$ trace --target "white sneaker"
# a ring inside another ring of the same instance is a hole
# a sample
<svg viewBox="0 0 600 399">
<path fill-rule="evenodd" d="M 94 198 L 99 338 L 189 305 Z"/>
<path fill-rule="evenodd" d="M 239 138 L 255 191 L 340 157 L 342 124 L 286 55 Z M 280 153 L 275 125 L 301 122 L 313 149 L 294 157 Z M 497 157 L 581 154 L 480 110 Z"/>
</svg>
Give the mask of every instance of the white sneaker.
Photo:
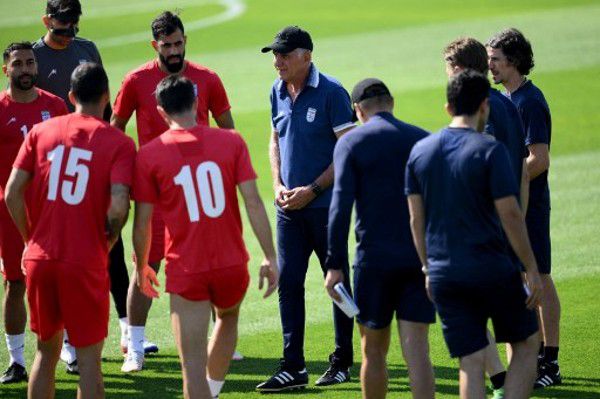
<svg viewBox="0 0 600 399">
<path fill-rule="evenodd" d="M 145 338 L 143 343 L 144 353 L 146 354 L 150 354 L 157 353 L 159 350 L 158 346 L 154 343 L 150 341 L 149 341 Z"/>
<path fill-rule="evenodd" d="M 131 350 L 133 351 L 128 352 L 127 356 L 120 370 L 125 373 L 138 372 L 142 370 L 144 361 L 144 353 L 135 351 Z"/>
<path fill-rule="evenodd" d="M 75 349 L 74 347 L 67 343 L 63 343 L 63 345 L 61 349 L 60 357 L 61 361 L 65 362 L 66 364 L 70 364 L 77 360 Z"/>
<path fill-rule="evenodd" d="M 244 357 L 241 353 L 236 350 L 233 354 L 232 356 L 232 360 L 237 361 L 243 360 L 244 358 Z"/>
</svg>

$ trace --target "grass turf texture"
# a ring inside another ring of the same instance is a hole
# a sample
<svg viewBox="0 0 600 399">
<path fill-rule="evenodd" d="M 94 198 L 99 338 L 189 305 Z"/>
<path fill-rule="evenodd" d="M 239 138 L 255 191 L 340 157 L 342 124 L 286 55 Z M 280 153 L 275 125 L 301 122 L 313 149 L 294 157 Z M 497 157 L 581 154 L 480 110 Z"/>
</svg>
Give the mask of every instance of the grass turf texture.
<svg viewBox="0 0 600 399">
<path fill-rule="evenodd" d="M 550 0 L 543 2 L 509 0 L 498 2 L 470 0 L 448 6 L 447 1 L 378 1 L 365 8 L 363 2 L 338 0 L 326 2 L 307 0 L 301 2 L 254 0 L 245 2 L 246 12 L 228 22 L 188 32 L 187 58 L 215 69 L 221 75 L 230 96 L 236 125 L 247 140 L 259 177 L 259 185 L 272 218 L 270 180 L 267 153 L 269 130 L 268 90 L 275 76 L 269 55 L 261 55 L 257 50 L 270 41 L 278 29 L 293 22 L 311 31 L 315 45 L 315 62 L 321 70 L 338 78 L 349 90 L 356 81 L 367 76 L 378 76 L 388 84 L 396 99 L 396 114 L 401 118 L 434 131 L 448 122 L 443 109 L 445 80 L 441 50 L 447 42 L 460 35 L 472 35 L 484 41 L 497 30 L 513 25 L 523 30 L 534 46 L 536 65 L 532 78 L 545 92 L 553 114 L 552 165 L 551 169 L 553 262 L 555 277 L 563 306 L 560 359 L 564 378 L 563 386 L 534 393 L 539 398 L 600 398 L 600 362 L 597 355 L 598 318 L 594 317 L 599 308 L 595 293 L 600 284 L 600 261 L 596 249 L 600 223 L 599 187 L 600 175 L 600 119 L 594 99 L 600 98 L 600 7 L 596 1 Z M 226 10 L 225 4 L 245 4 L 239 1 L 133 0 L 126 3 L 115 0 L 85 1 L 80 34 L 98 43 L 110 77 L 113 96 L 126 72 L 153 57 L 149 28 L 152 17 L 165 8 L 181 8 L 184 23 L 218 16 Z M 151 310 L 147 335 L 161 347 L 160 355 L 148 359 L 144 373 L 126 376 L 119 372 L 121 362 L 116 315 L 112 315 L 109 335 L 105 345 L 103 367 L 108 398 L 124 396 L 158 398 L 181 396 L 181 380 L 177 355 L 170 329 L 167 295 L 162 294 Z M 281 353 L 281 338 L 276 297 L 262 301 L 254 280 L 244 304 L 241 318 L 239 348 L 247 358 L 239 363 L 234 363 L 223 392 L 223 398 L 259 397 L 253 391 L 255 385 L 271 374 Z M 313 258 L 306 284 L 306 355 L 312 384 L 327 365 L 325 360 L 333 345 L 330 305 L 325 294 L 318 265 Z M 30 1 L 0 3 L 0 46 L 15 40 L 34 40 L 44 33 L 39 17 L 44 12 L 42 3 Z M 431 328 L 432 359 L 436 368 L 438 398 L 457 397 L 457 363 L 448 358 L 438 323 Z M 409 397 L 406 371 L 394 336 L 389 358 L 391 395 Z M 359 397 L 358 364 L 353 370 L 353 382 L 328 389 L 311 388 L 304 393 L 310 397 L 336 398 Z M 60 364 L 57 374 L 57 398 L 73 397 L 77 379 L 66 374 Z M 251 274 L 255 276 L 261 250 L 246 227 L 247 244 L 252 257 Z M 0 387 L 1 398 L 24 398 L 25 384 Z M 27 333 L 27 361 L 31 364 L 35 343 L 34 335 Z M 126 35 L 147 31 L 147 41 L 129 41 Z M 127 257 L 131 253 L 130 224 L 124 229 Z M 7 363 L 7 351 L 0 349 L 0 366 Z M 127 133 L 135 136 L 133 119 Z M 355 356 L 361 361 L 357 337 Z"/>
</svg>

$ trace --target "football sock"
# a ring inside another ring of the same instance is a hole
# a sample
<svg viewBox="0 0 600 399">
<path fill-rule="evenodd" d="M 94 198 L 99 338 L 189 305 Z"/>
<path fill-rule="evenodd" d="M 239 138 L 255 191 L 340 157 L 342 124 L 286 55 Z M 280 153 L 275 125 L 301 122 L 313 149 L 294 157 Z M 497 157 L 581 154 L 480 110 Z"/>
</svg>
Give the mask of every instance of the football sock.
<svg viewBox="0 0 600 399">
<path fill-rule="evenodd" d="M 501 372 L 496 374 L 490 377 L 491 382 L 493 387 L 493 389 L 499 389 L 503 387 L 505 382 L 506 372 L 507 371 L 503 371 Z"/>
<path fill-rule="evenodd" d="M 144 347 L 143 347 L 145 331 L 145 326 L 131 326 L 131 324 L 128 328 L 129 335 L 128 340 L 129 338 L 128 344 L 129 342 L 129 349 L 138 352 L 144 353 Z"/>
<path fill-rule="evenodd" d="M 543 340 L 542 342 L 541 340 L 538 354 L 538 358 L 542 358 L 544 357 L 545 349 L 545 345 Z"/>
<path fill-rule="evenodd" d="M 11 335 L 5 334 L 7 348 L 10 356 L 10 364 L 17 363 L 24 367 L 26 365 L 24 357 L 24 353 L 25 333 L 15 335 Z"/>
<path fill-rule="evenodd" d="M 123 317 L 119 319 L 119 327 L 120 325 L 121 336 L 126 336 L 128 331 L 128 325 L 129 325 L 127 317 Z"/>
<path fill-rule="evenodd" d="M 225 381 L 220 381 L 214 380 L 210 378 L 207 375 L 207 380 L 211 394 L 212 397 L 218 397 L 223 386 Z"/>
<path fill-rule="evenodd" d="M 556 347 L 546 346 L 544 352 L 544 361 L 547 363 L 557 362 L 558 357 L 559 347 Z"/>
</svg>

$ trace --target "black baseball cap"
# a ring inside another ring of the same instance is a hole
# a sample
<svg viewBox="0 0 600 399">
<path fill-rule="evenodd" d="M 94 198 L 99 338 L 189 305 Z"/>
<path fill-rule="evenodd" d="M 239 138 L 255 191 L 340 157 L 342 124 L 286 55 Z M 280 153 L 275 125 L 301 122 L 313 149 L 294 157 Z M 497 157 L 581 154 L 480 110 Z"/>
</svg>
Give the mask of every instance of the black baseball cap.
<svg viewBox="0 0 600 399">
<path fill-rule="evenodd" d="M 362 80 L 356 84 L 352 91 L 351 98 L 353 104 L 358 103 L 366 99 L 379 96 L 386 95 L 392 96 L 390 92 L 386 85 L 380 80 L 375 78 L 368 78 Z"/>
<path fill-rule="evenodd" d="M 311 51 L 313 50 L 313 44 L 309 33 L 297 26 L 287 26 L 277 33 L 272 44 L 261 49 L 262 54 L 272 51 L 280 53 L 288 53 L 298 48 L 305 49 Z"/>
<path fill-rule="evenodd" d="M 355 86 L 352 91 L 351 98 L 352 104 L 357 104 L 364 100 L 371 98 L 380 96 L 385 95 L 391 96 L 390 92 L 386 85 L 380 80 L 376 78 L 367 78 L 358 82 Z M 353 120 L 355 123 L 358 119 L 358 118 L 354 109 Z"/>
</svg>

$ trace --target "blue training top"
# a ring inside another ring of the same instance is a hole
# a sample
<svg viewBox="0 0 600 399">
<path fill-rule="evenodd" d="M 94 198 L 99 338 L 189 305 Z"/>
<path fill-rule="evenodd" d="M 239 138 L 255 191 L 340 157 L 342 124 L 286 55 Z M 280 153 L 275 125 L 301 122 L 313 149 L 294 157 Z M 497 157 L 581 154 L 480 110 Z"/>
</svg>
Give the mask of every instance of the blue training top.
<svg viewBox="0 0 600 399">
<path fill-rule="evenodd" d="M 356 201 L 356 221 L 355 228 L 357 244 L 355 260 L 356 265 L 381 268 L 420 268 L 420 262 L 414 246 L 410 230 L 408 207 L 404 194 L 404 171 L 411 149 L 416 142 L 428 136 L 427 132 L 417 127 L 398 121 L 392 114 L 383 112 L 371 117 L 367 123 L 354 129 L 340 139 L 335 148 L 334 157 L 335 178 L 332 201 L 329 212 L 327 268 L 339 269 L 348 262 L 348 253 L 347 242 L 353 203 Z"/>
<path fill-rule="evenodd" d="M 427 257 L 431 280 L 489 282 L 506 277 L 518 269 L 508 256 L 507 247 L 500 221 L 495 209 L 494 200 L 517 194 L 518 190 L 510 164 L 505 146 L 491 137 L 466 128 L 446 128 L 436 135 L 432 135 L 416 144 L 411 152 L 406 171 L 406 194 L 422 194 L 425 212 Z"/>
<path fill-rule="evenodd" d="M 519 88 L 514 92 L 510 94 L 510 98 L 515 105 L 521 117 L 526 135 L 525 143 L 527 146 L 538 143 L 548 144 L 550 147 L 552 126 L 549 107 L 543 94 L 529 79 Z M 528 211 L 545 213 L 550 211 L 550 196 L 548 182 L 548 171 L 545 171 L 534 179 L 530 181 L 530 187 Z"/>
<path fill-rule="evenodd" d="M 333 160 L 333 152 L 337 139 L 335 133 L 354 126 L 352 109 L 349 95 L 338 81 L 319 72 L 315 66 L 311 64 L 311 69 L 304 88 L 293 103 L 287 89 L 285 82 L 279 79 L 275 81 L 271 90 L 271 121 L 273 130 L 277 132 L 280 155 L 280 174 L 282 182 L 288 189 L 312 184 L 329 166 Z M 329 207 L 332 189 L 328 188 L 318 197 L 308 204 L 307 208 Z"/>
</svg>

